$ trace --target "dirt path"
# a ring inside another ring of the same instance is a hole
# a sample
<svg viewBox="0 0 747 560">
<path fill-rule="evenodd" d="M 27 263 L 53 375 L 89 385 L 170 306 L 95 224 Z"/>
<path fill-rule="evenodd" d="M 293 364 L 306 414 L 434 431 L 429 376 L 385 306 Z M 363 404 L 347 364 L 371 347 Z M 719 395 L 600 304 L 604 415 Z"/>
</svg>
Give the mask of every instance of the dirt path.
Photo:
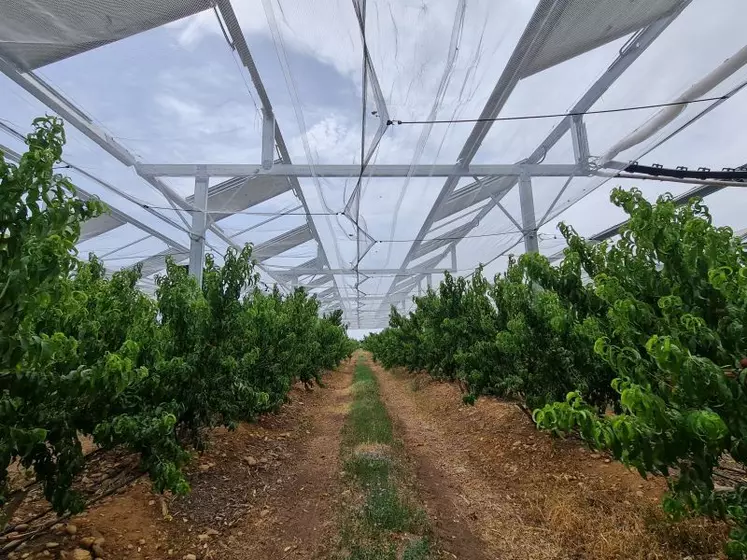
<svg viewBox="0 0 747 560">
<path fill-rule="evenodd" d="M 442 547 L 458 559 L 601 559 L 718 558 L 725 529 L 699 519 L 672 525 L 664 521 L 657 501 L 665 488 L 662 480 L 644 480 L 619 465 L 572 442 L 555 440 L 536 431 L 530 419 L 514 405 L 485 397 L 474 406 L 463 406 L 457 386 L 432 382 L 429 378 L 394 375 L 373 364 L 381 392 L 381 396 L 401 434 L 421 487 L 419 491 Z"/>
<path fill-rule="evenodd" d="M 245 538 L 234 541 L 237 546 L 221 558 L 242 560 L 298 557 L 297 558 L 327 558 L 337 531 L 334 525 L 339 481 L 339 457 L 341 430 L 350 403 L 353 361 L 330 377 L 325 388 L 316 392 L 318 401 L 309 406 L 305 425 L 303 442 L 279 476 L 285 482 L 278 492 L 268 497 L 258 518 L 250 518 L 239 526 L 237 532 L 245 533 Z M 263 511 L 269 512 L 263 517 Z"/>
<path fill-rule="evenodd" d="M 108 560 L 200 559 L 253 560 L 300 558 L 327 558 L 337 530 L 334 526 L 339 474 L 340 432 L 349 403 L 354 362 L 348 361 L 332 374 L 325 376 L 326 387 L 308 391 L 297 385 L 290 394 L 291 401 L 276 415 L 263 416 L 256 424 L 242 424 L 236 431 L 217 430 L 212 434 L 210 448 L 192 462 L 188 476 L 193 490 L 187 496 L 162 498 L 151 492 L 149 481 L 144 477 L 80 515 L 62 525 L 14 552 L 12 558 L 73 558 L 72 552 L 85 539 L 99 539 L 98 554 Z M 16 524 L 30 511 L 47 505 L 41 500 L 17 511 Z"/>
</svg>

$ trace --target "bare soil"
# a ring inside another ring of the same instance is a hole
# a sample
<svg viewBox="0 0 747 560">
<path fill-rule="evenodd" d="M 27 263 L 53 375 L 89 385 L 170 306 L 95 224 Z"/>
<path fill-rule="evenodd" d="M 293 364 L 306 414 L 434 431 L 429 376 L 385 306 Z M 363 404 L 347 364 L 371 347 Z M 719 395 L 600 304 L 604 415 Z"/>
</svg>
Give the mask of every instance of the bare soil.
<svg viewBox="0 0 747 560">
<path fill-rule="evenodd" d="M 442 547 L 458 559 L 498 558 L 503 559 L 624 559 L 719 558 L 727 527 L 698 518 L 675 524 L 665 521 L 658 501 L 667 487 L 662 479 L 644 479 L 603 455 L 591 452 L 577 441 L 558 440 L 536 430 L 531 420 L 514 404 L 487 398 L 479 400 L 475 406 L 463 405 L 457 385 L 432 382 L 428 377 L 393 374 L 373 365 L 380 386 L 381 396 L 401 433 L 421 486 L 421 495 Z"/>
</svg>

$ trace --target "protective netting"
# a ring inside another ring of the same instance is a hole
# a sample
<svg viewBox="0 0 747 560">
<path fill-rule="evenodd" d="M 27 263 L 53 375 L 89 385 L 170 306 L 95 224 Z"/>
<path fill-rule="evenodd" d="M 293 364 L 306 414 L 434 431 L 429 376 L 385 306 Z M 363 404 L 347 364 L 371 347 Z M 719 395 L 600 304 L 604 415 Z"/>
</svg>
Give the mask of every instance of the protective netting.
<svg viewBox="0 0 747 560">
<path fill-rule="evenodd" d="M 250 0 L 240 1 L 64 0 L 22 2 L 13 0 L 0 4 L 0 150 L 20 154 L 32 118 L 69 106 L 64 168 L 85 196 L 100 196 L 114 211 L 84 225 L 79 250 L 98 254 L 111 270 L 142 263 L 143 289 L 151 291 L 168 255 L 187 263 L 195 208 L 195 176 L 149 178 L 135 163 L 256 164 L 263 159 L 263 115 L 272 114 L 276 123 L 273 165 L 308 164 L 311 172 L 300 177 L 256 174 L 210 177 L 206 210 L 206 250 L 219 254 L 229 247 L 253 243 L 264 281 L 288 288 L 304 284 L 327 309 L 342 306 L 351 325 L 366 330 L 384 325 L 390 304 L 407 311 L 412 296 L 439 282 L 445 269 L 464 276 L 483 263 L 488 276 L 504 270 L 509 255 L 524 252 L 527 236 L 535 236 L 540 253 L 559 259 L 564 244 L 556 225 L 563 220 L 591 238 L 625 218 L 607 199 L 613 186 L 640 187 L 651 200 L 665 191 L 679 196 L 698 186 L 609 177 L 629 162 L 719 169 L 747 164 L 745 135 L 747 67 L 742 34 L 747 8 L 741 0 L 654 0 L 647 2 L 588 0 L 514 2 L 509 0 Z M 534 220 L 528 220 L 519 192 L 520 174 L 505 171 L 446 175 L 439 166 L 522 165 L 540 166 L 530 178 Z M 716 189 L 707 199 L 716 222 L 740 230 L 747 226 L 735 200 L 742 192 L 734 187 Z M 570 112 L 580 113 L 589 153 L 578 154 Z M 318 171 L 327 164 L 346 166 L 332 177 Z M 381 176 L 390 163 L 400 166 L 394 176 Z M 540 167 L 565 165 L 544 175 Z"/>
<path fill-rule="evenodd" d="M 51 2 L 39 0 L 7 0 L 0 4 L 0 35 L 3 55 L 25 69 L 32 70 L 165 24 L 210 8 L 212 3 L 208 0 L 58 0 Z"/>
</svg>

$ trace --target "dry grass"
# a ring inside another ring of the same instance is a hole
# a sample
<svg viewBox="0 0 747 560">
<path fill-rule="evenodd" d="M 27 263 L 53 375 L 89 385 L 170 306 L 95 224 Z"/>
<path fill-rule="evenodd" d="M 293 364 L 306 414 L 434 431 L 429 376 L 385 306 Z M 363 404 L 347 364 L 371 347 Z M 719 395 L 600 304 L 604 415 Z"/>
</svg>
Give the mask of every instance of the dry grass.
<svg viewBox="0 0 747 560">
<path fill-rule="evenodd" d="M 391 409 L 408 428 L 407 448 L 419 450 L 421 464 L 430 465 L 440 473 L 436 478 L 452 502 L 461 506 L 465 522 L 486 544 L 487 556 L 491 558 L 540 560 L 571 559 L 607 560 L 710 559 L 721 558 L 728 525 L 698 517 L 674 523 L 661 510 L 660 499 L 667 486 L 661 478 L 643 479 L 620 464 L 590 451 L 577 441 L 561 441 L 536 430 L 531 421 L 513 404 L 488 398 L 480 399 L 475 406 L 463 406 L 456 384 L 418 382 L 419 390 L 413 391 L 411 378 L 398 373 L 393 376 L 379 369 L 382 393 Z"/>
</svg>

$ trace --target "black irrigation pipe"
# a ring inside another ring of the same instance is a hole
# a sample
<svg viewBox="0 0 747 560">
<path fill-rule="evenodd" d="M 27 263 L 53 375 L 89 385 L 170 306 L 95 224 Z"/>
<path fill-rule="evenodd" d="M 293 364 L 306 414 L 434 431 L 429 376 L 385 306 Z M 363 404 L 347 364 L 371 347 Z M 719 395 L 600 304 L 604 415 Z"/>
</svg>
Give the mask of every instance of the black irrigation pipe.
<svg viewBox="0 0 747 560">
<path fill-rule="evenodd" d="M 633 162 L 624 169 L 625 172 L 644 174 L 653 176 L 686 179 L 742 181 L 747 181 L 747 171 L 743 168 L 724 168 L 719 171 L 712 171 L 711 169 L 703 167 L 693 170 L 681 166 L 673 169 L 657 165 L 646 166 Z"/>
</svg>

